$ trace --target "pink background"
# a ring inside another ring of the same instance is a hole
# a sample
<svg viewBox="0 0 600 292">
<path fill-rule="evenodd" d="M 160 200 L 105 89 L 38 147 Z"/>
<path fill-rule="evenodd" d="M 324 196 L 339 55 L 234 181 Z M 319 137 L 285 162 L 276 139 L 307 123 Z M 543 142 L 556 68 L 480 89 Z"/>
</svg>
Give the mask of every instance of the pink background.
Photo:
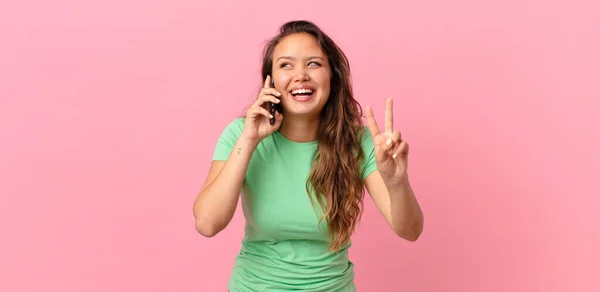
<svg viewBox="0 0 600 292">
<path fill-rule="evenodd" d="M 7 1 L 0 5 L 0 259 L 0 291 L 224 291 L 242 235 L 243 219 L 240 209 L 229 227 L 215 238 L 205 239 L 195 232 L 191 205 L 206 175 L 215 142 L 223 127 L 251 103 L 260 84 L 259 67 L 261 45 L 285 21 L 299 18 L 313 20 L 336 40 L 351 59 L 356 95 L 363 106 L 371 105 L 382 120 L 385 97 L 395 96 L 395 123 L 411 146 L 410 171 L 412 182 L 426 216 L 425 232 L 416 244 L 395 238 L 368 198 L 366 212 L 351 249 L 359 291 L 600 291 L 600 157 L 600 117 L 600 5 L 587 1 L 512 0 L 508 1 L 418 1 L 386 2 L 310 1 L 293 2 L 215 1 L 57 1 Z"/>
</svg>

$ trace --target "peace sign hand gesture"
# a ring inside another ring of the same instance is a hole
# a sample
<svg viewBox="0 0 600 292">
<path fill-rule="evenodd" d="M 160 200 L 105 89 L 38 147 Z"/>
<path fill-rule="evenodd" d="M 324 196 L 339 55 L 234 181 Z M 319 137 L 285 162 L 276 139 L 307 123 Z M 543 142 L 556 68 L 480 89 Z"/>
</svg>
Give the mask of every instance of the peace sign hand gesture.
<svg viewBox="0 0 600 292">
<path fill-rule="evenodd" d="M 408 150 L 408 144 L 402 140 L 399 130 L 393 130 L 393 105 L 392 98 L 388 98 L 386 101 L 385 124 L 385 131 L 381 133 L 370 106 L 367 107 L 367 113 L 368 127 L 374 140 L 376 161 L 378 170 L 386 185 L 393 185 L 401 182 L 407 178 Z"/>
</svg>

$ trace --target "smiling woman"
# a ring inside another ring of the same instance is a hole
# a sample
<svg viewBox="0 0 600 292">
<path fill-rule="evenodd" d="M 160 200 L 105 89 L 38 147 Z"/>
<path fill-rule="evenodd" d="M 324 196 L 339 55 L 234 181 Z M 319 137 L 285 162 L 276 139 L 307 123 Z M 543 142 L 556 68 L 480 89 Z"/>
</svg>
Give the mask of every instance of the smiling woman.
<svg viewBox="0 0 600 292">
<path fill-rule="evenodd" d="M 272 65 L 272 71 L 275 86 L 285 92 L 283 96 L 284 101 L 283 105 L 287 115 L 303 116 L 311 120 L 323 107 L 329 96 L 330 87 L 331 71 L 327 57 L 321 49 L 315 38 L 311 35 L 307 33 L 292 34 L 281 40 L 277 46 L 275 46 L 270 59 L 275 60 Z M 269 71 L 270 68 L 265 68 Z"/>
<path fill-rule="evenodd" d="M 385 129 L 381 132 L 369 107 L 367 114 L 369 126 L 363 126 L 361 105 L 353 98 L 348 60 L 340 48 L 314 24 L 306 21 L 292 21 L 283 25 L 279 33 L 265 46 L 262 70 L 263 88 L 244 118 L 235 119 L 226 127 L 217 143 L 208 175 L 194 203 L 194 211 L 197 232 L 208 237 L 215 236 L 229 224 L 241 195 L 246 222 L 244 239 L 229 282 L 229 291 L 355 291 L 353 265 L 348 256 L 352 233 L 361 217 L 365 187 L 393 232 L 409 241 L 416 241 L 423 229 L 423 215 L 408 181 L 407 167 L 408 145 L 397 130 L 392 129 L 392 100 L 387 101 Z"/>
</svg>

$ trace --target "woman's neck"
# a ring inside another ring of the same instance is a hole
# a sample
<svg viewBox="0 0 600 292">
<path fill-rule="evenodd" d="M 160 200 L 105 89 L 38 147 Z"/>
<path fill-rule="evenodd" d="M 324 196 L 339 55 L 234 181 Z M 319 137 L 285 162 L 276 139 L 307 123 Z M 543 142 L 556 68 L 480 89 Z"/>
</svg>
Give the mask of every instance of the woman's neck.
<svg viewBox="0 0 600 292">
<path fill-rule="evenodd" d="M 319 120 L 315 118 L 303 117 L 288 117 L 283 118 L 282 124 L 279 129 L 279 132 L 289 140 L 295 142 L 303 143 L 306 142 L 312 142 L 317 140 L 317 135 L 319 124 Z"/>
</svg>

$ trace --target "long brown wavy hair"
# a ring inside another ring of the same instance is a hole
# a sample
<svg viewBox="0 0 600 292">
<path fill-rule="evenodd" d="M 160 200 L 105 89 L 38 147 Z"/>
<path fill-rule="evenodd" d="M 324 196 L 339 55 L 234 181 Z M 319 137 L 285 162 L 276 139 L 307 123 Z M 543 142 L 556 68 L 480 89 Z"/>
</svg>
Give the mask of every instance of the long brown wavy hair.
<svg viewBox="0 0 600 292">
<path fill-rule="evenodd" d="M 317 133 L 318 149 L 306 186 L 313 208 L 315 207 L 315 202 L 310 194 L 312 189 L 323 212 L 323 216 L 319 219 L 319 227 L 322 220 L 326 218 L 331 240 L 330 250 L 337 251 L 348 243 L 362 214 L 363 206 L 364 188 L 361 165 L 364 159 L 361 147 L 361 141 L 363 132 L 362 109 L 359 103 L 354 99 L 351 82 L 350 66 L 346 56 L 330 37 L 314 24 L 308 21 L 299 20 L 285 23 L 279 28 L 279 33 L 266 44 L 263 54 L 262 73 L 262 80 L 272 74 L 273 58 L 274 49 L 281 40 L 287 36 L 297 33 L 307 33 L 315 37 L 320 47 L 327 56 L 330 64 L 331 72 L 330 96 L 321 113 L 319 129 Z"/>
</svg>

